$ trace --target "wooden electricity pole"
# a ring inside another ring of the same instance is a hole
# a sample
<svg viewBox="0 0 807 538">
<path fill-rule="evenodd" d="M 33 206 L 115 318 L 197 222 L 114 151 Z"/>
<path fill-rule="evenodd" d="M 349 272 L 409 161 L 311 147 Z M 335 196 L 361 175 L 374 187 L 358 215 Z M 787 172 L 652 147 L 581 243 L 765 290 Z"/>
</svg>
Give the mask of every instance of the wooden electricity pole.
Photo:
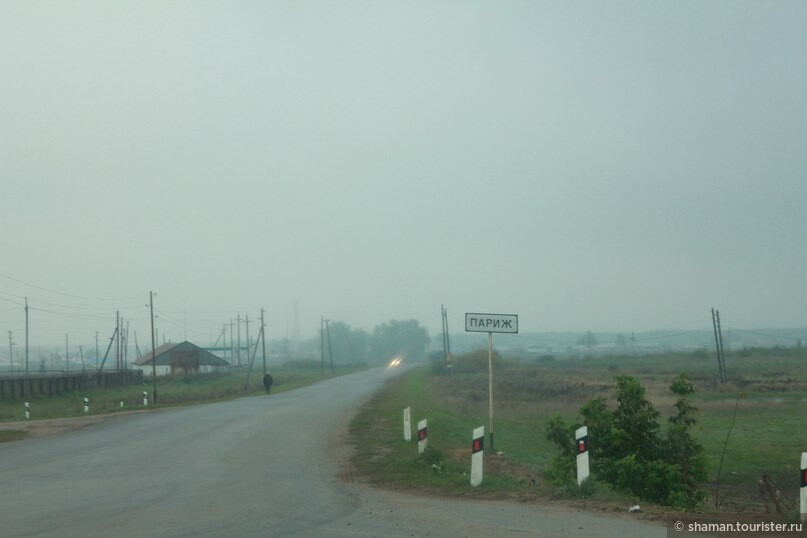
<svg viewBox="0 0 807 538">
<path fill-rule="evenodd" d="M 16 345 L 12 340 L 12 331 L 8 331 L 9 341 L 9 351 L 10 365 L 10 369 L 13 373 L 14 366 L 13 357 L 13 350 L 12 346 Z"/>
<path fill-rule="evenodd" d="M 723 357 L 722 340 L 722 336 L 720 335 L 719 312 L 713 308 L 711 309 L 713 324 L 718 368 L 719 380 L 721 384 L 725 383 L 726 378 L 725 373 L 725 365 Z"/>
<path fill-rule="evenodd" d="M 153 292 L 150 290 L 150 307 L 151 329 L 152 351 L 152 366 L 153 388 L 152 405 L 157 405 L 156 366 L 156 343 L 154 325 L 153 298 Z"/>
<path fill-rule="evenodd" d="M 240 313 L 239 312 L 236 319 L 237 323 L 237 342 L 236 351 L 237 361 L 239 368 L 241 365 L 241 359 L 240 355 L 241 345 L 241 333 L 240 329 L 241 323 Z"/>
<path fill-rule="evenodd" d="M 244 320 L 245 325 L 246 343 L 247 352 L 249 355 L 250 345 L 249 323 L 250 324 L 248 313 L 245 313 L 245 322 Z"/>
<path fill-rule="evenodd" d="M 264 314 L 264 310 L 265 309 L 261 308 L 261 337 L 262 349 L 263 369 L 264 375 L 267 371 L 266 359 L 265 340 L 265 329 Z"/>
<path fill-rule="evenodd" d="M 27 297 L 25 297 L 25 370 L 26 376 L 29 372 L 29 313 Z"/>
<path fill-rule="evenodd" d="M 324 323 L 324 316 L 321 316 L 320 332 L 321 348 L 321 375 L 325 376 L 324 375 L 324 331 L 323 327 Z"/>
<path fill-rule="evenodd" d="M 329 355 L 331 371 L 332 375 L 334 372 L 334 367 L 331 342 L 329 330 L 329 319 L 325 319 L 325 323 L 327 338 Z"/>
</svg>

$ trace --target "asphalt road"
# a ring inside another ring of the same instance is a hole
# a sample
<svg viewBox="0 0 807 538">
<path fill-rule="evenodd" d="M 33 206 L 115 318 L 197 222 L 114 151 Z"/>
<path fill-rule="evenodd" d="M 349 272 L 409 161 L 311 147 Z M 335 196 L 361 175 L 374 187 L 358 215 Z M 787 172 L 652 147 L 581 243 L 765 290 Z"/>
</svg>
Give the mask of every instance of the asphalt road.
<svg viewBox="0 0 807 538">
<path fill-rule="evenodd" d="M 441 499 L 380 490 L 351 482 L 344 465 L 346 425 L 356 408 L 398 371 L 381 368 L 335 379 L 295 391 L 226 402 L 123 416 L 85 429 L 60 435 L 0 444 L 0 538 L 43 536 L 74 537 L 147 537 L 382 536 L 563 536 L 667 536 L 664 528 L 637 521 L 593 515 L 567 508 L 503 502 Z"/>
</svg>

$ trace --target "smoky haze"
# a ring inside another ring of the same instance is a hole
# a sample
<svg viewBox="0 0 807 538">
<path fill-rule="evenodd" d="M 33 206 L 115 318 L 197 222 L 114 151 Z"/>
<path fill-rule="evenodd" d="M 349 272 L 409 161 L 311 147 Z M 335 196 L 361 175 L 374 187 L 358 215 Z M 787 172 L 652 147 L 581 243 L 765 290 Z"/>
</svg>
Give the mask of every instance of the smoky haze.
<svg viewBox="0 0 807 538">
<path fill-rule="evenodd" d="M 440 332 L 440 304 L 448 307 L 452 330 L 462 331 L 464 312 L 518 313 L 520 331 L 689 329 L 711 326 L 710 308 L 718 306 L 727 324 L 746 328 L 807 326 L 805 266 L 807 137 L 807 4 L 800 2 L 388 2 L 178 2 L 33 1 L 0 3 L 0 180 L 3 192 L 0 207 L 0 328 L 22 343 L 24 296 L 31 302 L 31 337 L 35 342 L 91 341 L 95 332 L 111 333 L 117 309 L 141 335 L 148 334 L 148 291 L 155 290 L 159 329 L 173 339 L 211 340 L 239 312 L 255 317 L 265 307 L 269 337 L 316 334 L 321 315 L 365 330 L 390 319 L 418 319 L 434 334 Z"/>
</svg>

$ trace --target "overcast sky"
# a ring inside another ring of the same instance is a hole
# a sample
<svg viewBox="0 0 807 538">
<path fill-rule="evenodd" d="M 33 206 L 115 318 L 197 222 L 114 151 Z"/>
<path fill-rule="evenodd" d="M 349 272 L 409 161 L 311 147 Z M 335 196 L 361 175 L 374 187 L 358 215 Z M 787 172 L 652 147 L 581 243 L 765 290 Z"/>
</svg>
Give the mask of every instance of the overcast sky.
<svg viewBox="0 0 807 538">
<path fill-rule="evenodd" d="M 807 1 L 550 2 L 546 1 L 190 2 L 0 1 L 0 343 L 24 340 L 23 296 L 30 298 L 32 342 L 92 341 L 97 330 L 108 339 L 117 308 L 146 341 L 148 291 L 155 290 L 159 330 L 172 339 L 208 340 L 241 311 L 253 318 L 265 307 L 269 337 L 293 336 L 295 301 L 302 337 L 315 335 L 321 315 L 367 330 L 389 319 L 418 319 L 434 334 L 440 332 L 440 304 L 447 306 L 452 330 L 461 331 L 464 312 L 518 313 L 521 331 L 695 329 L 711 326 L 710 307 L 720 308 L 725 325 L 744 328 L 807 327 Z"/>
</svg>

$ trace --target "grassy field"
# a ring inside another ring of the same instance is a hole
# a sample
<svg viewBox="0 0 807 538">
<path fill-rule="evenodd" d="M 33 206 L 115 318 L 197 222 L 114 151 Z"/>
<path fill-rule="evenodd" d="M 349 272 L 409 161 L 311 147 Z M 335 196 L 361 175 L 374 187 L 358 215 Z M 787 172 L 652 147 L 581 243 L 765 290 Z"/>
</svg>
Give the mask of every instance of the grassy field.
<svg viewBox="0 0 807 538">
<path fill-rule="evenodd" d="M 714 510 L 717 494 L 722 512 L 765 511 L 756 483 L 766 474 L 791 502 L 798 503 L 799 457 L 807 447 L 807 432 L 803 417 L 807 415 L 807 352 L 799 349 L 759 349 L 729 354 L 726 359 L 728 382 L 722 385 L 717 382 L 716 361 L 702 352 L 636 357 L 618 357 L 520 362 L 495 359 L 494 364 L 495 450 L 502 453 L 492 457 L 486 445 L 485 482 L 477 489 L 469 486 L 471 430 L 484 424 L 488 434 L 487 352 L 457 358 L 452 378 L 425 364 L 399 379 L 358 414 L 351 427 L 353 439 L 357 442 L 355 464 L 368 480 L 400 487 L 424 488 L 459 495 L 556 498 L 578 495 L 579 491 L 556 489 L 545 483 L 544 474 L 558 450 L 546 439 L 546 424 L 556 414 L 569 422 L 579 421 L 579 408 L 588 400 L 602 396 L 614 409 L 614 376 L 628 374 L 640 380 L 647 390 L 646 396 L 662 414 L 660 424 L 666 428 L 666 417 L 673 415 L 675 398 L 668 388 L 674 377 L 684 371 L 698 388 L 692 402 L 699 408 L 694 435 L 705 448 L 711 480 L 702 486 L 710 496 L 702 510 Z M 402 409 L 411 405 L 413 430 L 418 419 L 428 418 L 430 451 L 423 457 L 417 457 L 416 441 L 403 442 Z M 620 503 L 639 502 L 617 494 L 604 485 L 595 485 L 593 498 Z"/>
<path fill-rule="evenodd" d="M 149 407 L 162 407 L 218 401 L 265 393 L 260 373 L 252 372 L 247 385 L 247 372 L 235 370 L 229 374 L 216 376 L 208 375 L 194 377 L 187 381 L 180 377 L 159 377 L 157 383 L 158 405 Z M 32 420 L 83 416 L 83 399 L 87 396 L 90 400 L 90 414 L 111 413 L 143 408 L 143 391 L 147 392 L 150 400 L 152 396 L 152 381 L 148 377 L 143 384 L 125 387 L 72 392 L 52 397 L 33 397 L 29 399 Z M 326 368 L 324 375 L 317 369 L 273 370 L 273 393 L 287 391 L 321 381 L 328 378 L 358 371 L 362 366 L 337 366 L 333 374 Z M 0 422 L 24 420 L 24 406 L 21 400 L 0 400 Z M 13 432 L 0 432 L 0 441 L 12 440 Z"/>
</svg>

